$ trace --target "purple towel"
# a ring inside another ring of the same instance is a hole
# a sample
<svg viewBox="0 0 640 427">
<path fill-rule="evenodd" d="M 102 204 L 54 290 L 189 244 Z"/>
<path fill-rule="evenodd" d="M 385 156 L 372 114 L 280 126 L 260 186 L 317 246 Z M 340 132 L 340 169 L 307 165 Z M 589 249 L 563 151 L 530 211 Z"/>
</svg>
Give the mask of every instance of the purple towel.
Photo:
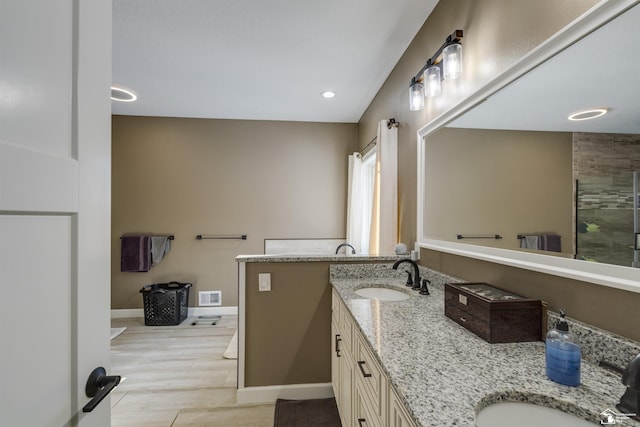
<svg viewBox="0 0 640 427">
<path fill-rule="evenodd" d="M 548 251 L 561 252 L 561 240 L 559 235 L 548 234 L 539 236 L 540 238 L 539 242 L 540 246 L 540 249 Z"/>
<path fill-rule="evenodd" d="M 121 272 L 146 272 L 150 270 L 151 266 L 151 240 L 149 235 L 133 235 L 129 236 L 121 236 Z"/>
</svg>

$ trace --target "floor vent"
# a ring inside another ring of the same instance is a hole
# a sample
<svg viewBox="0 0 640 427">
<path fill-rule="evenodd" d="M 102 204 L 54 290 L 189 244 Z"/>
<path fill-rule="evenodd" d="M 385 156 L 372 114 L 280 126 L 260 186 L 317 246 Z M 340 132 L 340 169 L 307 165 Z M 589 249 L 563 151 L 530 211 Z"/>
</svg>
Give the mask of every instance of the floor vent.
<svg viewBox="0 0 640 427">
<path fill-rule="evenodd" d="M 199 291 L 199 306 L 222 306 L 221 297 L 221 291 Z"/>
</svg>

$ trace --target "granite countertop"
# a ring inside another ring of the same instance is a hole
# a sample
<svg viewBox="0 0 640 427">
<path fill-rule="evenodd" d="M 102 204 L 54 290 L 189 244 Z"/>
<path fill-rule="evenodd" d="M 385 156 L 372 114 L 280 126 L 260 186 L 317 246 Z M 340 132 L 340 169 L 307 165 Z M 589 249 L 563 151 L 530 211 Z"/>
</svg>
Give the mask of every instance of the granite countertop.
<svg viewBox="0 0 640 427">
<path fill-rule="evenodd" d="M 357 254 L 353 255 L 349 254 L 339 254 L 335 255 L 331 254 L 271 254 L 261 255 L 239 255 L 235 258 L 236 262 L 355 262 L 378 261 L 394 261 L 401 258 L 405 258 L 409 255 L 363 255 Z"/>
<path fill-rule="evenodd" d="M 429 296 L 422 296 L 404 286 L 406 273 L 392 270 L 386 265 L 377 265 L 372 268 L 364 265 L 345 273 L 350 266 L 332 266 L 330 282 L 350 311 L 358 327 L 415 421 L 421 426 L 475 426 L 476 413 L 492 403 L 502 401 L 519 401 L 557 408 L 600 425 L 600 413 L 609 408 L 614 409 L 625 390 L 618 375 L 583 360 L 581 370 L 581 386 L 569 387 L 550 381 L 545 375 L 545 346 L 543 342 L 500 344 L 490 344 L 444 316 L 444 294 L 443 281 L 428 276 L 432 281 Z M 377 301 L 360 297 L 353 290 L 373 285 L 410 292 L 411 297 L 403 301 Z M 616 425 L 640 426 L 640 422 L 625 419 Z"/>
</svg>

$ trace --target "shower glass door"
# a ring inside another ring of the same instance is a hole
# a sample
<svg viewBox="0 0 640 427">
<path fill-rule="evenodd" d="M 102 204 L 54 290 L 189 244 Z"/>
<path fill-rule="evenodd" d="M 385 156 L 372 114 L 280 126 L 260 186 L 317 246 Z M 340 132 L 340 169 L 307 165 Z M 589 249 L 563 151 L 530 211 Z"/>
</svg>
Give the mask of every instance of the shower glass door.
<svg viewBox="0 0 640 427">
<path fill-rule="evenodd" d="M 576 196 L 576 258 L 596 262 L 618 265 L 640 267 L 640 251 L 637 250 L 636 233 L 640 232 L 638 213 L 639 192 L 638 172 L 625 172 L 608 176 L 585 177 L 577 181 Z"/>
</svg>

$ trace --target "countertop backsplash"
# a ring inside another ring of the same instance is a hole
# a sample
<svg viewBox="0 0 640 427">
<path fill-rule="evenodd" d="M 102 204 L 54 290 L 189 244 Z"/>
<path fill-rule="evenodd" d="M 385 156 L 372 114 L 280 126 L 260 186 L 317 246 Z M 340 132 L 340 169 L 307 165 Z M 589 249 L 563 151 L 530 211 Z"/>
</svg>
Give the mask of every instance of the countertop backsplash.
<svg viewBox="0 0 640 427">
<path fill-rule="evenodd" d="M 640 343 L 628 339 L 610 332 L 568 317 L 566 319 L 571 332 L 578 336 L 581 344 L 581 348 L 582 358 L 591 363 L 597 364 L 603 360 L 623 369 L 636 355 L 640 354 Z M 554 328 L 560 317 L 558 312 L 548 311 L 548 329 Z"/>
</svg>

